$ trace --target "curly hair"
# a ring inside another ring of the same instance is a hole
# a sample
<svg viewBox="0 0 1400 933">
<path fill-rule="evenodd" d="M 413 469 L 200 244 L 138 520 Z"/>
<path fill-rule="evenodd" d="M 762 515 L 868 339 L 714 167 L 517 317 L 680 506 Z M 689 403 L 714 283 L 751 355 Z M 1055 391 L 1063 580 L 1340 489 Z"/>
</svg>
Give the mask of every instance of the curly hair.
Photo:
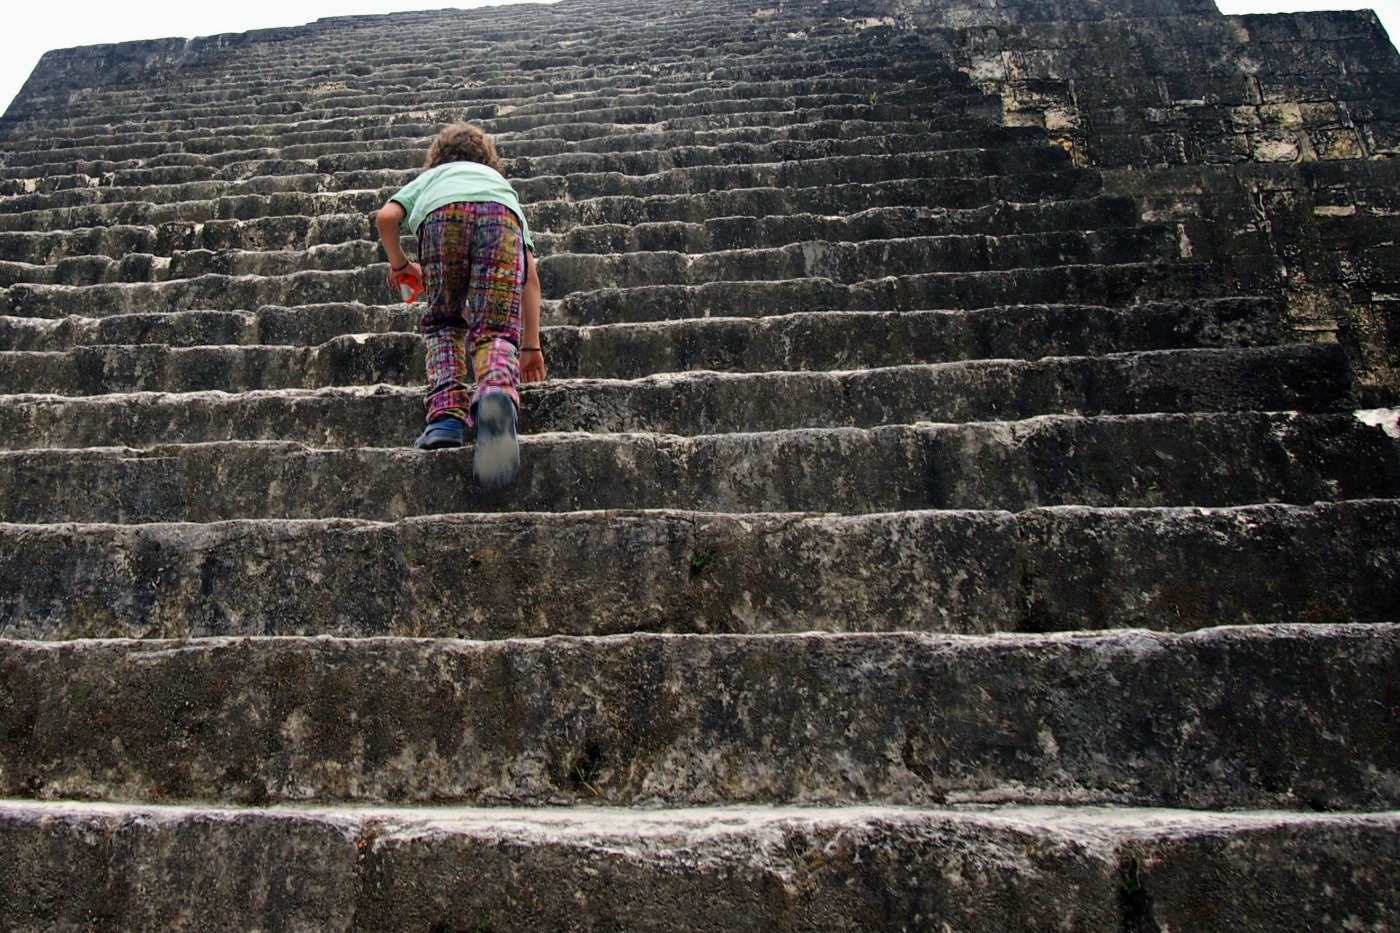
<svg viewBox="0 0 1400 933">
<path fill-rule="evenodd" d="M 479 127 L 471 123 L 459 122 L 445 127 L 434 140 L 430 147 L 424 164 L 424 168 L 432 168 L 451 162 L 461 161 L 474 162 L 488 166 L 498 172 L 502 171 L 502 162 L 496 150 L 493 139 Z"/>
</svg>

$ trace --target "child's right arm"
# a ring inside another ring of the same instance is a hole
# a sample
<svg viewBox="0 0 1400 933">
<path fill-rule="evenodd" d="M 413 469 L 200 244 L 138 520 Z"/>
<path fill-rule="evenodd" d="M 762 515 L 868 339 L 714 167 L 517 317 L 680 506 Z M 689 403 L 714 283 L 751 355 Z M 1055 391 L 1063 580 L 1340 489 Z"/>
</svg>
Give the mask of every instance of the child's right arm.
<svg viewBox="0 0 1400 933">
<path fill-rule="evenodd" d="M 375 220 L 378 235 L 390 265 L 387 281 L 388 286 L 392 289 L 396 289 L 404 278 L 421 279 L 421 269 L 417 264 L 412 262 L 402 250 L 400 240 L 400 226 L 407 215 L 402 205 L 392 199 L 380 209 Z"/>
</svg>

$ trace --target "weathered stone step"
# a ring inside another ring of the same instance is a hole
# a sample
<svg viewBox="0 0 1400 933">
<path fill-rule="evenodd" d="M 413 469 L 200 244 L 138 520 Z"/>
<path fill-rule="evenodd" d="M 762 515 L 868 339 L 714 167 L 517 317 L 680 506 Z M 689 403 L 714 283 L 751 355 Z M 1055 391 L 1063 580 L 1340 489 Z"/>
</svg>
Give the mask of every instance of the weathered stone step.
<svg viewBox="0 0 1400 933">
<path fill-rule="evenodd" d="M 656 286 L 693 286 L 712 283 L 764 282 L 818 279 L 849 285 L 884 278 L 943 271 L 962 273 L 1091 264 L 1112 265 L 1178 258 L 1178 243 L 1174 229 L 1152 226 L 994 236 L 956 235 L 847 242 L 813 241 L 794 243 L 775 248 L 745 248 L 698 254 L 663 251 L 603 254 L 556 254 L 541 258 L 538 265 L 542 294 L 547 300 L 611 289 L 638 289 Z"/>
<path fill-rule="evenodd" d="M 968 359 L 1035 359 L 1047 356 L 1089 356 L 1137 350 L 1264 346 L 1288 342 L 1291 338 L 1277 300 L 1247 297 L 1147 303 L 1123 310 L 1090 305 L 1025 305 L 961 311 L 853 312 L 818 311 L 754 318 L 714 318 L 596 326 L 555 326 L 542 329 L 550 374 L 557 378 L 627 378 L 700 369 L 746 371 L 854 369 Z M 227 345 L 316 346 L 342 336 L 415 332 L 422 306 L 342 303 L 293 307 L 265 306 L 254 312 L 179 311 L 94 318 L 72 316 L 59 319 L 0 317 L 0 350 L 54 352 L 104 345 L 161 344 L 172 347 Z"/>
<path fill-rule="evenodd" d="M 1021 151 L 981 150 L 960 153 L 830 156 L 795 162 L 776 161 L 742 164 L 712 164 L 665 170 L 646 175 L 582 172 L 535 175 L 512 179 L 515 188 L 526 203 L 555 199 L 583 200 L 596 197 L 695 194 L 717 189 L 814 187 L 835 184 L 868 183 L 918 178 L 980 179 L 1010 174 L 1043 174 L 1067 169 L 1064 153 L 1054 147 Z M 280 193 L 308 193 L 393 188 L 404 185 L 419 172 L 414 168 L 261 175 L 243 179 L 216 179 L 152 185 L 80 187 L 0 198 L 0 215 L 127 202 L 161 204 Z"/>
<path fill-rule="evenodd" d="M 180 250 L 255 250 L 300 249 L 368 240 L 374 235 L 368 214 L 357 212 L 300 216 L 265 217 L 253 220 L 211 220 L 201 223 L 171 221 L 159 224 L 119 225 L 45 231 L 0 232 L 0 260 L 36 264 L 55 263 L 79 257 L 104 256 L 119 260 L 132 252 L 168 257 Z M 1112 211 L 1117 199 L 1104 199 L 1106 211 Z"/>
<path fill-rule="evenodd" d="M 1123 306 L 1152 301 L 1221 296 L 1223 290 L 1217 269 L 1206 263 L 1127 263 L 1115 265 L 1077 265 L 977 272 L 940 272 L 884 278 L 846 285 L 822 278 L 769 282 L 716 282 L 696 286 L 668 285 L 621 289 L 605 289 L 573 294 L 542 308 L 548 324 L 597 325 L 719 317 L 760 317 L 804 311 L 877 312 L 978 308 L 999 305 L 1063 302 Z M 31 286 L 15 286 L 5 296 L 7 313 L 22 316 L 56 317 L 65 309 L 61 294 Z M 131 290 L 158 286 L 125 286 Z M 115 308 L 106 313 L 123 313 Z"/>
<path fill-rule="evenodd" d="M 0 637 L 39 639 L 294 635 L 467 637 L 482 639 L 651 632 L 749 634 L 814 631 L 1040 632 L 1135 627 L 1180 632 L 1223 624 L 1400 622 L 1400 568 L 1390 556 L 1400 545 L 1400 502 L 1389 499 L 1217 509 L 1056 507 L 1023 511 L 913 511 L 850 517 L 793 513 L 591 512 L 432 516 L 385 524 L 343 519 L 238 521 L 209 524 L 0 524 Z M 424 568 L 455 567 L 444 575 Z"/>
<path fill-rule="evenodd" d="M 981 361 L 837 372 L 720 373 L 668 374 L 636 380 L 557 381 L 523 393 L 524 430 L 531 432 L 656 433 L 687 436 L 789 429 L 1017 419 L 1053 414 L 1143 414 L 1157 412 L 1246 411 L 1282 408 L 1313 413 L 1355 410 L 1349 363 L 1339 345 L 1306 345 L 1273 349 L 1165 351 L 1023 361 Z M 0 353 L 0 391 L 62 395 L 0 395 L 0 449 L 104 447 L 243 440 L 287 440 L 319 447 L 392 447 L 403 443 L 422 417 L 422 388 L 402 385 L 424 383 L 421 347 L 406 337 L 360 342 L 347 338 L 307 351 L 139 348 L 127 354 L 75 352 L 58 373 L 44 372 L 45 359 L 12 359 Z M 373 389 L 320 389 L 364 385 Z"/>
<path fill-rule="evenodd" d="M 929 207 L 947 210 L 982 208 L 1000 202 L 1035 202 L 1095 196 L 1103 185 L 1098 171 L 1070 169 L 1057 172 L 1008 175 L 989 178 L 930 179 L 825 185 L 796 189 L 767 188 L 723 190 L 695 194 L 639 196 L 615 195 L 574 201 L 562 179 L 541 180 L 524 205 L 533 230 L 561 232 L 580 225 L 669 221 L 697 222 L 714 217 L 799 213 L 845 214 L 877 207 Z M 110 203 L 0 215 L 0 230 L 41 231 L 138 224 L 169 224 L 293 217 L 298 219 L 333 214 L 368 214 L 376 211 L 395 190 L 395 186 L 359 190 L 257 193 L 190 201 Z"/>
<path fill-rule="evenodd" d="M 1149 506 L 1223 506 L 1275 501 L 1298 503 L 1393 496 L 1400 492 L 1400 448 L 1385 432 L 1349 416 L 1281 412 L 1082 417 L 1049 416 L 1022 421 L 794 430 L 686 438 L 658 435 L 541 435 L 522 439 L 522 472 L 505 492 L 485 495 L 469 483 L 471 447 L 428 454 L 405 448 L 312 449 L 300 444 L 244 441 L 151 447 L 0 451 L 0 520 L 16 522 L 109 521 L 214 521 L 237 518 L 358 518 L 394 520 L 414 515 L 485 511 L 669 508 L 709 511 L 827 511 L 859 513 L 925 509 L 1022 509 L 1040 505 Z M 54 496 L 58 489 L 83 489 L 83 496 Z"/>
<path fill-rule="evenodd" d="M 382 206 L 392 190 L 361 190 L 334 192 L 280 192 L 158 204 L 148 201 L 88 205 L 74 208 L 46 209 L 10 215 L 0 214 L 0 231 L 61 232 L 80 229 L 155 225 L 163 230 L 181 224 L 189 226 L 189 233 L 171 232 L 178 243 L 193 235 L 195 224 L 214 221 L 249 220 L 260 218 L 301 218 L 340 214 L 358 214 L 365 217 Z"/>
<path fill-rule="evenodd" d="M 698 222 L 618 223 L 575 227 L 567 233 L 540 233 L 535 235 L 537 255 L 646 252 L 671 250 L 687 253 L 701 253 L 740 248 L 768 248 L 804 241 L 852 242 L 957 235 L 1002 236 L 1033 233 L 1102 230 L 1135 226 L 1139 219 L 1131 198 L 1101 198 L 1025 204 L 1001 202 L 968 211 L 909 207 L 877 207 L 836 216 L 801 213 L 778 215 L 717 217 Z"/>
<path fill-rule="evenodd" d="M 516 931 L 576 928 L 581 917 L 607 916 L 610 927 L 632 930 L 770 931 L 784 927 L 830 930 L 945 928 L 976 933 L 1116 930 L 1145 901 L 1162 929 L 1247 929 L 1264 933 L 1325 927 L 1343 902 L 1359 927 L 1380 929 L 1400 907 L 1396 877 L 1400 816 L 1393 812 L 1324 814 L 1216 812 L 1118 807 L 718 807 L 639 811 L 581 806 L 550 808 L 232 808 L 0 800 L 0 855 L 14 868 L 0 884 L 0 902 L 15 933 L 77 928 L 96 916 L 132 933 L 193 929 L 228 931 L 276 928 L 382 931 L 391 929 Z M 180 887 L 144 887 L 145 878 L 181 878 Z"/>
<path fill-rule="evenodd" d="M 257 802 L 303 800 L 535 803 L 569 800 L 618 804 L 943 802 L 1105 803 L 1202 808 L 1385 809 L 1400 804 L 1400 706 L 1393 691 L 1376 691 L 1400 664 L 1400 625 L 1275 626 L 1265 625 L 1176 635 L 1144 632 L 1003 637 L 919 635 L 626 636 L 485 642 L 318 638 L 0 642 L 0 688 L 14 741 L 0 745 L 0 790 L 5 796 Z"/>
<path fill-rule="evenodd" d="M 255 311 L 180 311 L 92 318 L 73 316 L 55 319 L 0 317 L 0 348 L 52 352 L 87 346 L 119 344 L 161 344 L 172 347 L 224 345 L 318 345 L 342 336 L 376 333 L 414 333 L 422 313 L 422 305 L 369 305 L 347 303 L 298 306 L 264 306 Z"/>
<path fill-rule="evenodd" d="M 715 216 L 699 221 L 654 221 L 573 225 L 567 233 L 534 232 L 537 256 L 568 252 L 599 253 L 675 250 L 699 253 L 739 247 L 773 247 L 805 240 L 855 241 L 901 237 L 980 234 L 988 235 L 1133 226 L 1139 217 L 1132 198 L 1098 197 L 1086 199 L 1023 204 L 999 202 L 968 210 L 905 206 L 879 206 L 837 215 L 797 212 L 784 215 Z M 0 232 L 0 261 L 41 265 L 100 255 L 117 261 L 134 252 L 166 257 L 189 250 L 298 250 L 375 240 L 370 220 L 363 212 L 320 215 L 264 217 L 256 219 L 92 227 L 72 230 Z M 605 218 L 613 206 L 594 204 L 593 209 Z M 547 201 L 530 212 L 554 211 L 555 205 Z M 404 237 L 405 249 L 413 249 L 413 237 Z M 753 192 L 755 207 L 765 195 Z"/>
<path fill-rule="evenodd" d="M 928 270 L 971 271 L 1085 263 L 1109 264 L 1175 258 L 1179 248 L 1175 229 L 1132 226 L 991 236 L 959 234 L 856 241 L 782 241 L 782 245 L 746 247 L 699 253 L 664 251 L 576 254 L 557 252 L 540 258 L 539 274 L 544 297 L 555 299 L 574 292 L 608 288 L 820 277 L 846 283 Z M 73 286 L 182 281 L 208 275 L 239 277 L 286 277 L 309 271 L 361 273 L 367 266 L 383 267 L 379 247 L 367 239 L 345 243 L 318 245 L 306 250 L 175 250 L 170 258 L 130 252 L 117 261 L 104 256 L 73 257 L 46 266 L 0 262 L 0 289 L 19 284 Z"/>
<path fill-rule="evenodd" d="M 1212 264 L 1119 262 L 976 271 L 954 271 L 887 275 L 846 285 L 824 276 L 783 280 L 713 281 L 697 285 L 665 284 L 606 289 L 589 284 L 588 289 L 546 302 L 542 310 L 546 324 L 606 324 L 721 316 L 760 316 L 809 310 L 890 311 L 1056 302 L 1104 302 L 1117 305 L 1153 300 L 1219 295 L 1220 275 Z M 354 270 L 298 272 L 281 276 L 207 274 L 170 281 L 69 286 L 23 283 L 0 289 L 0 312 L 13 317 L 61 318 L 76 314 L 96 317 L 194 310 L 235 311 L 271 305 L 286 306 L 344 302 L 374 304 L 393 297 L 384 286 L 384 264 Z M 795 264 L 807 261 L 800 247 L 777 254 Z"/>
<path fill-rule="evenodd" d="M 550 373 L 555 377 L 634 378 L 659 373 L 707 369 L 741 371 L 856 369 L 970 359 L 1037 359 L 1048 356 L 1091 356 L 1124 351 L 1275 345 L 1289 340 L 1279 305 L 1270 299 L 1242 298 L 1144 304 L 1122 310 L 1089 305 L 1028 305 L 960 311 L 854 312 L 821 311 L 754 318 L 719 318 L 581 327 L 558 326 L 543 329 Z M 309 313 L 293 318 L 278 316 L 277 323 L 306 320 Z"/>
</svg>

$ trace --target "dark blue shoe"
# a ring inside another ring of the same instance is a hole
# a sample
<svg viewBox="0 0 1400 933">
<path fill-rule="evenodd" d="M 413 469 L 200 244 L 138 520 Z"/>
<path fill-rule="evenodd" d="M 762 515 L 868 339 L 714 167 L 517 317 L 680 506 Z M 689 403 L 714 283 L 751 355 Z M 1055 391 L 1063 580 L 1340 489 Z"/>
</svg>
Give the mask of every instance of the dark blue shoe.
<svg viewBox="0 0 1400 933">
<path fill-rule="evenodd" d="M 413 444 L 417 449 L 430 450 L 461 447 L 465 438 L 465 426 L 460 420 L 449 416 L 430 423 Z"/>
<path fill-rule="evenodd" d="M 487 491 L 498 490 L 508 485 L 514 478 L 519 468 L 519 450 L 516 432 L 516 413 L 514 404 L 506 392 L 494 391 L 483 395 L 477 402 L 475 421 L 477 434 L 473 463 L 473 479 L 478 486 Z"/>
</svg>

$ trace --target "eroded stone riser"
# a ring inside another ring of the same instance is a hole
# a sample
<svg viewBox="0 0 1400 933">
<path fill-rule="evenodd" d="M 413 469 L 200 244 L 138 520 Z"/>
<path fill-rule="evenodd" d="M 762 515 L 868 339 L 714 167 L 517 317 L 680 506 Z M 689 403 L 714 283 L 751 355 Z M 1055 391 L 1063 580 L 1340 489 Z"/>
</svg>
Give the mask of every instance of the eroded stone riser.
<svg viewBox="0 0 1400 933">
<path fill-rule="evenodd" d="M 593 512 L 431 516 L 384 525 L 345 520 L 126 525 L 0 525 L 0 632 L 7 638 L 44 639 L 303 635 L 508 638 L 662 632 L 677 634 L 908 631 L 972 634 L 1138 628 L 1181 632 L 1221 624 L 1329 623 L 1400 618 L 1400 572 L 1388 558 L 1400 541 L 1400 510 L 1392 499 L 1300 506 L 1266 505 L 1214 510 L 1063 507 L 1025 511 L 918 511 L 859 516 L 669 512 Z"/>
<path fill-rule="evenodd" d="M 1358 902 L 1357 922 L 1384 921 L 1398 900 L 1383 880 L 1393 874 L 1393 814 L 1228 816 L 1159 810 L 1007 807 L 984 812 L 865 807 L 841 810 L 722 808 L 630 814 L 595 808 L 442 813 L 424 809 L 308 810 L 10 803 L 0 813 L 0 853 L 22 868 L 0 881 L 0 903 L 16 933 L 36 933 L 104 918 L 123 931 L 169 931 L 194 913 L 206 930 L 235 931 L 285 924 L 294 929 L 383 930 L 398 929 L 592 929 L 587 916 L 607 917 L 607 926 L 638 930 L 768 931 L 789 923 L 822 930 L 894 929 L 939 921 L 975 933 L 1120 930 L 1125 879 L 1149 902 L 1154 916 L 1184 930 L 1219 922 L 1254 931 L 1290 929 L 1268 918 L 1293 917 L 1342 898 Z M 1263 878 L 1239 878 L 1232 856 L 1257 867 Z M 180 892 L 144 884 L 147 878 L 181 878 Z M 33 865 L 24 858 L 35 850 L 58 853 L 51 864 Z M 1202 876 L 1222 903 L 1202 905 Z"/>
<path fill-rule="evenodd" d="M 1301 503 L 1394 496 L 1400 487 L 1400 451 L 1392 438 L 1348 415 L 1230 414 L 1048 417 L 1023 422 L 796 430 L 683 438 L 652 435 L 545 435 L 523 439 L 521 472 L 508 490 L 491 495 L 469 485 L 471 448 L 438 452 L 364 448 L 318 450 L 291 443 L 255 442 L 0 452 L 0 517 L 15 522 L 108 521 L 214 521 L 235 518 L 320 518 L 340 516 L 382 520 L 467 511 L 566 511 L 580 509 L 674 508 L 707 511 L 826 511 L 852 514 L 917 509 L 1022 509 L 1038 505 L 1217 506 L 1270 501 Z M 85 494 L 54 499 L 54 489 L 82 489 Z"/>
<path fill-rule="evenodd" d="M 654 636 L 490 642 L 295 639 L 0 644 L 0 689 L 13 719 L 31 724 L 26 743 L 0 745 L 4 793 L 11 796 L 77 795 L 124 799 L 548 802 L 584 798 L 580 779 L 607 803 L 816 802 L 1100 802 L 1214 808 L 1393 808 L 1400 751 L 1394 695 L 1374 691 L 1400 660 L 1400 631 L 1390 625 L 1223 628 L 1190 635 L 1126 633 L 961 640 L 931 635 Z M 1291 703 L 1270 702 L 1282 690 Z"/>
</svg>

